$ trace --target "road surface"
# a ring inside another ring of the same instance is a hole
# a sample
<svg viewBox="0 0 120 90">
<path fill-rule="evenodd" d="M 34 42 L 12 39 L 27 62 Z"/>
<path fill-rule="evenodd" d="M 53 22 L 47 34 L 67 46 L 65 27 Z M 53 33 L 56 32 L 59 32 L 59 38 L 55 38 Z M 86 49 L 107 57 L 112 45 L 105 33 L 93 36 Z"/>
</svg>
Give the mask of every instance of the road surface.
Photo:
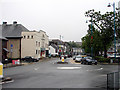
<svg viewBox="0 0 120 90">
<path fill-rule="evenodd" d="M 118 65 L 83 65 L 75 63 L 71 63 L 71 58 L 67 58 L 66 61 L 70 62 L 67 64 L 58 64 L 54 63 L 56 62 L 60 59 L 56 58 L 51 58 L 53 59 L 42 61 L 44 62 L 38 62 L 33 64 L 22 66 L 13 67 L 4 69 L 4 76 L 8 77 L 12 77 L 14 80 L 14 82 L 5 84 L 3 84 L 2 88 L 87 88 L 95 88 L 106 89 L 107 81 L 107 73 L 118 71 Z"/>
</svg>

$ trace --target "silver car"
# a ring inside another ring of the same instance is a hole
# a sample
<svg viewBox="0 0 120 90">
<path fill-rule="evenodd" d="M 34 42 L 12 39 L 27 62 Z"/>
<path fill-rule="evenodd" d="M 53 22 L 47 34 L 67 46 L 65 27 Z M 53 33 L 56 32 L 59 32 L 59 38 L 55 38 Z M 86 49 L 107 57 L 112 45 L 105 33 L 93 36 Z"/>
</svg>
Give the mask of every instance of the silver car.
<svg viewBox="0 0 120 90">
<path fill-rule="evenodd" d="M 78 55 L 77 57 L 76 55 L 75 62 L 81 62 L 82 56 Z"/>
</svg>

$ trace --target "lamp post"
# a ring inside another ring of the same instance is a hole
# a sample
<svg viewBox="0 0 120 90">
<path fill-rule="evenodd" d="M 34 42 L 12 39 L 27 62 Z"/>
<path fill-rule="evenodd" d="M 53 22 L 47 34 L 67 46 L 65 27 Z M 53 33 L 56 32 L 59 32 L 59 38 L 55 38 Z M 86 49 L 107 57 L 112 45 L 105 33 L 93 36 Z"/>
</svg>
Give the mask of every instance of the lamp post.
<svg viewBox="0 0 120 90">
<path fill-rule="evenodd" d="M 91 18 L 91 55 L 93 59 L 93 45 L 92 47 L 93 41 L 93 37 L 92 24 L 92 15 Z"/>
<path fill-rule="evenodd" d="M 92 47 L 93 41 L 93 32 L 92 28 L 93 30 L 92 26 L 93 28 L 92 17 L 90 14 L 91 20 L 91 40 L 90 38 L 91 42 L 91 56 L 93 59 L 93 45 Z M 87 20 L 86 23 L 88 23 Z"/>
<path fill-rule="evenodd" d="M 109 3 L 108 7 L 111 7 L 111 5 L 113 6 L 114 18 L 114 51 L 115 55 L 114 53 L 115 60 L 116 58 L 116 36 L 115 23 L 115 3 L 112 4 Z"/>
</svg>

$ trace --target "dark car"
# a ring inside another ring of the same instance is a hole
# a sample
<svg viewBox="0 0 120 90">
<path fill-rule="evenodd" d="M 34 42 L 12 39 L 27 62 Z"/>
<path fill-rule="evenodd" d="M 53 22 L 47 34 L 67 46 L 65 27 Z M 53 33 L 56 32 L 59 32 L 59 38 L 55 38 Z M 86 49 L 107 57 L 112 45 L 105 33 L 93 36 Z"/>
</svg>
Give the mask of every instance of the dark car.
<svg viewBox="0 0 120 90">
<path fill-rule="evenodd" d="M 85 64 L 89 65 L 93 64 L 97 65 L 97 60 L 92 59 L 92 57 L 88 57 L 90 56 L 86 57 L 85 57 L 81 59 L 81 64 Z"/>
<path fill-rule="evenodd" d="M 26 57 L 22 59 L 23 61 L 30 62 L 38 62 L 39 60 L 34 58 L 30 56 L 26 56 Z"/>
<path fill-rule="evenodd" d="M 68 58 L 72 57 L 72 54 L 68 54 Z"/>
<path fill-rule="evenodd" d="M 3 59 L 2 62 L 2 64 L 8 64 L 9 63 L 8 59 Z"/>
</svg>

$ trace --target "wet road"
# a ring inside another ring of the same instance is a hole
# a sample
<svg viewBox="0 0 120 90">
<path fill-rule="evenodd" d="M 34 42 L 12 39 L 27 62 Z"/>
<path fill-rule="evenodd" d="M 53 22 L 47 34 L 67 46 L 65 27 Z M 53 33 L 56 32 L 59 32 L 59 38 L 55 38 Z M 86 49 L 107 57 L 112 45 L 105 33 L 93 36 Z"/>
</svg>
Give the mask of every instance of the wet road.
<svg viewBox="0 0 120 90">
<path fill-rule="evenodd" d="M 66 64 L 54 64 L 60 59 L 55 58 L 55 59 L 48 60 L 41 62 L 37 62 L 37 63 L 24 66 L 20 66 L 16 67 L 8 68 L 4 70 L 4 75 L 7 76 L 12 77 L 14 80 L 14 82 L 6 84 L 3 85 L 3 88 L 97 88 L 106 89 L 107 81 L 107 73 L 114 72 L 118 71 L 118 65 L 84 65 L 72 63 L 69 61 L 71 61 L 70 57 L 69 59 L 65 59 L 70 63 Z"/>
</svg>

